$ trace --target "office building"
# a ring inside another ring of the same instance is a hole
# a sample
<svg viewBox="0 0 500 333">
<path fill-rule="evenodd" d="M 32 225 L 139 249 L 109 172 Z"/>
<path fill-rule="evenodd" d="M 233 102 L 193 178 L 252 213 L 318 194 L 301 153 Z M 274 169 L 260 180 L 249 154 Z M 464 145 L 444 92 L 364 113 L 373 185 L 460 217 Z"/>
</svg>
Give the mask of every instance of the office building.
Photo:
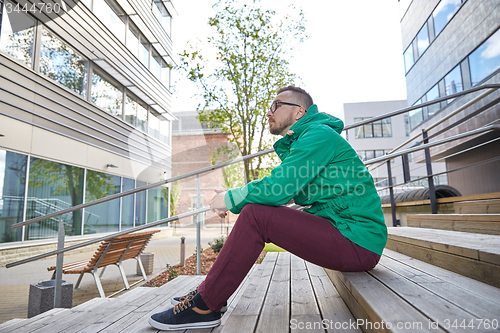
<svg viewBox="0 0 500 333">
<path fill-rule="evenodd" d="M 408 115 L 402 114 L 397 116 L 380 120 L 376 122 L 358 127 L 347 132 L 347 140 L 356 151 L 361 159 L 365 161 L 385 155 L 408 139 L 410 134 L 409 119 Z M 396 100 L 394 101 L 387 101 L 356 103 L 347 103 L 343 105 L 345 124 L 352 124 L 394 111 L 406 108 L 406 100 Z M 411 153 L 409 156 L 410 179 L 415 181 L 395 188 L 395 192 L 407 191 L 428 186 L 427 179 L 421 179 L 427 175 L 424 163 L 414 163 Z M 376 186 L 381 196 L 388 194 L 388 170 L 386 164 L 377 163 L 368 167 L 373 178 Z M 402 162 L 402 158 L 396 158 L 391 161 L 392 185 L 405 184 L 403 173 Z M 434 177 L 435 184 L 444 185 L 448 183 L 446 175 Z M 444 163 L 433 163 L 433 172 L 439 172 L 444 171 L 445 167 Z"/>
<path fill-rule="evenodd" d="M 56 238 L 58 218 L 47 220 L 14 230 L 10 228 L 12 224 L 167 178 L 171 176 L 171 122 L 175 119 L 171 111 L 170 71 L 172 67 L 172 15 L 176 12 L 171 1 L 147 0 L 90 0 L 55 2 L 51 7 L 11 0 L 0 1 L 2 8 L 0 32 L 0 243 Z M 168 187 L 160 187 L 64 215 L 66 235 L 83 237 L 122 230 L 154 221 L 168 216 Z"/>
<path fill-rule="evenodd" d="M 402 40 L 407 89 L 407 106 L 414 106 L 459 92 L 488 84 L 500 84 L 500 1 L 482 0 L 473 1 L 447 0 L 400 0 Z M 448 173 L 448 182 L 463 195 L 467 195 L 496 192 L 500 192 L 500 179 L 497 175 L 500 165 L 500 131 L 490 131 L 451 142 L 431 149 L 432 161 L 445 161 Z M 429 136 L 431 142 L 483 127 L 500 123 L 500 90 L 496 90 L 482 99 L 473 100 L 488 90 L 483 90 L 455 99 L 449 99 L 443 102 L 409 112 L 409 125 L 412 136 L 463 107 L 463 109 L 431 130 Z M 424 157 L 422 153 L 414 155 L 415 161 L 423 161 Z"/>
</svg>

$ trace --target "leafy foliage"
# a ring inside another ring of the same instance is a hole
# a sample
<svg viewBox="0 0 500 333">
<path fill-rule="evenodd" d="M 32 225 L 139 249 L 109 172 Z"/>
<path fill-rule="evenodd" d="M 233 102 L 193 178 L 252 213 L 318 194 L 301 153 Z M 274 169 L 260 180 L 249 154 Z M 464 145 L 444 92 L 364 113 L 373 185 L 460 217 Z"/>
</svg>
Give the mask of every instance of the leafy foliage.
<svg viewBox="0 0 500 333">
<path fill-rule="evenodd" d="M 178 273 L 174 267 L 169 264 L 166 264 L 166 271 L 168 274 L 168 281 L 170 281 L 177 277 L 178 275 Z"/>
<path fill-rule="evenodd" d="M 179 202 L 180 199 L 181 189 L 180 181 L 175 181 L 171 184 L 170 191 L 170 206 L 171 216 L 175 216 L 177 213 L 177 206 Z"/>
<path fill-rule="evenodd" d="M 210 61 L 210 65 L 217 67 L 209 70 L 205 50 L 201 51 L 199 46 L 192 46 L 181 55 L 181 66 L 188 71 L 188 78 L 201 86 L 205 103 L 199 116 L 199 120 L 229 135 L 229 142 L 234 143 L 237 149 L 228 154 L 229 159 L 238 155 L 244 155 L 270 148 L 274 140 L 267 133 L 267 111 L 277 88 L 295 83 L 296 76 L 289 71 L 289 59 L 294 47 L 305 38 L 304 16 L 301 10 L 293 10 L 294 16 L 275 12 L 269 9 L 263 9 L 259 4 L 248 5 L 232 0 L 220 0 L 214 7 L 218 12 L 209 19 L 209 25 L 215 29 L 215 35 L 208 38 L 208 42 L 215 48 L 215 61 Z M 260 178 L 268 174 L 271 167 L 278 162 L 274 157 L 262 156 L 250 161 L 244 161 L 244 178 L 245 182 Z"/>
<path fill-rule="evenodd" d="M 219 253 L 228 237 L 222 236 L 218 238 L 213 239 L 215 240 L 212 242 L 214 243 L 210 242 L 208 244 L 213 250 L 215 253 Z"/>
</svg>

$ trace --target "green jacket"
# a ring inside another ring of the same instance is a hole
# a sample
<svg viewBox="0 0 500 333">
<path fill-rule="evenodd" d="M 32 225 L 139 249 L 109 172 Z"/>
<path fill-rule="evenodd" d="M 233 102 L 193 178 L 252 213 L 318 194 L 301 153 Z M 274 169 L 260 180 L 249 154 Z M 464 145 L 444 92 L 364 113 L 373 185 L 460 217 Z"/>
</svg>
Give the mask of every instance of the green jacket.
<svg viewBox="0 0 500 333">
<path fill-rule="evenodd" d="M 247 203 L 255 203 L 274 206 L 287 204 L 292 198 L 297 205 L 312 206 L 304 211 L 328 219 L 345 237 L 364 248 L 381 255 L 387 240 L 387 231 L 381 206 L 381 202 L 376 190 L 371 176 L 353 148 L 340 135 L 343 129 L 343 122 L 329 114 L 319 113 L 316 105 L 312 105 L 304 116 L 291 127 L 293 134 L 284 136 L 273 145 L 282 163 L 271 171 L 271 175 L 251 182 L 242 187 L 229 190 L 225 196 L 225 203 L 231 212 L 238 214 Z"/>
</svg>

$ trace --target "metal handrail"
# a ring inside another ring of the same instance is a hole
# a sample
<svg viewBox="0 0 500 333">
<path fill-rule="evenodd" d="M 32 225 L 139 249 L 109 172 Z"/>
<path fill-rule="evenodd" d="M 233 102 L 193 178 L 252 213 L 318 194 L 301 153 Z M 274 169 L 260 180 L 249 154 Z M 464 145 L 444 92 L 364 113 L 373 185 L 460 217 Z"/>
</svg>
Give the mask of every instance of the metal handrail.
<svg viewBox="0 0 500 333">
<path fill-rule="evenodd" d="M 466 95 L 470 93 L 485 89 L 494 89 L 490 93 L 500 88 L 500 84 L 488 84 L 469 89 L 464 91 L 440 98 L 427 102 L 402 109 L 394 111 L 378 116 L 367 119 L 344 127 L 344 130 L 348 130 L 367 124 L 380 120 L 388 118 L 421 108 L 451 99 L 452 99 Z"/>
<path fill-rule="evenodd" d="M 62 253 L 99 242 L 119 236 L 166 223 L 175 220 L 194 215 L 210 210 L 210 207 L 205 207 L 193 211 L 157 221 L 123 231 L 115 233 L 75 245 L 60 249 L 36 256 L 8 264 L 5 266 L 8 268 L 54 255 Z M 392 159 L 399 156 L 416 151 L 426 149 L 449 142 L 469 136 L 478 134 L 483 132 L 495 130 L 500 130 L 500 125 L 492 125 L 450 137 L 434 142 L 425 144 L 417 147 L 410 148 L 406 150 L 372 159 L 365 162 L 365 164 L 371 164 Z"/>
<path fill-rule="evenodd" d="M 181 214 L 153 222 L 129 229 L 111 234 L 84 242 L 49 252 L 28 258 L 11 263 L 7 264 L 5 268 L 9 268 L 33 261 L 35 261 L 47 257 L 59 254 L 97 243 L 103 241 L 127 234 L 145 229 L 166 223 L 179 219 L 202 213 L 210 210 L 210 207 L 204 207 L 193 211 Z"/>
<path fill-rule="evenodd" d="M 469 136 L 478 134 L 483 132 L 495 130 L 500 130 L 500 125 L 491 125 L 474 130 L 453 136 L 442 139 L 434 142 L 421 145 L 401 151 L 390 154 L 384 155 L 364 162 L 365 165 L 368 165 L 380 162 L 384 162 L 403 155 L 411 153 L 417 151 L 426 149 L 449 142 Z"/>
<path fill-rule="evenodd" d="M 421 130 L 424 132 L 428 132 L 437 126 L 470 106 L 480 100 L 497 90 L 499 88 L 491 88 L 491 89 L 474 98 L 468 102 L 458 108 L 454 111 L 442 118 L 435 122 L 435 123 L 424 129 Z M 388 154 L 392 153 L 403 147 L 422 135 L 424 133 L 417 133 L 398 146 L 390 150 Z M 384 164 L 382 163 L 368 170 L 373 171 Z M 417 106 L 419 108 L 423 107 L 421 104 Z M 467 90 L 468 93 L 474 91 Z M 422 142 L 416 142 L 416 144 L 420 144 Z M 438 100 L 433 101 L 433 105 L 435 101 L 437 103 Z M 446 100 L 451 98 L 445 97 Z"/>
<path fill-rule="evenodd" d="M 72 212 L 84 208 L 105 202 L 139 192 L 153 188 L 182 179 L 197 175 L 224 167 L 225 166 L 270 153 L 274 151 L 274 149 L 269 149 L 247 155 L 211 166 L 200 169 L 181 175 L 176 176 L 156 183 L 146 185 L 130 190 L 112 195 L 75 206 L 49 214 L 11 225 L 11 229 L 17 228 L 34 223 L 57 216 Z"/>
<path fill-rule="evenodd" d="M 196 170 L 182 175 L 177 176 L 155 183 L 146 185 L 130 190 L 112 195 L 75 206 L 49 214 L 11 225 L 11 229 L 17 228 L 44 220 L 81 209 L 139 192 L 153 188 L 182 179 L 221 168 L 225 166 L 270 153 L 274 151 L 274 149 L 269 149 L 247 155 L 215 165 Z M 495 90 L 500 88 L 500 84 L 489 84 L 487 85 L 479 86 L 454 94 L 415 106 L 391 112 L 378 116 L 344 127 L 344 130 L 348 130 L 383 119 L 391 117 L 443 101 L 455 98 L 477 91 L 485 89 L 490 89 Z"/>
</svg>

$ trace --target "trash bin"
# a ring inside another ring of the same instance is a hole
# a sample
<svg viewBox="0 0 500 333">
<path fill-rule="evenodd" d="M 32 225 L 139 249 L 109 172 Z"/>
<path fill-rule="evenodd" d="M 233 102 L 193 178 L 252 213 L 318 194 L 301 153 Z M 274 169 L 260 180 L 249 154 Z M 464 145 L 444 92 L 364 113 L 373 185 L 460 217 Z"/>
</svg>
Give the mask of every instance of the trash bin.
<svg viewBox="0 0 500 333">
<path fill-rule="evenodd" d="M 153 273 L 154 263 L 154 254 L 152 253 L 142 253 L 140 257 L 143 266 L 145 271 L 146 275 L 150 275 Z M 136 271 L 137 275 L 142 275 L 139 264 L 137 263 Z"/>
<path fill-rule="evenodd" d="M 54 308 L 54 300 L 55 280 L 50 280 L 46 281 L 42 281 L 38 283 L 30 285 L 28 311 L 28 318 L 30 318 Z M 62 284 L 61 307 L 66 308 L 72 308 L 73 287 L 73 283 L 68 283 L 63 279 Z"/>
</svg>

